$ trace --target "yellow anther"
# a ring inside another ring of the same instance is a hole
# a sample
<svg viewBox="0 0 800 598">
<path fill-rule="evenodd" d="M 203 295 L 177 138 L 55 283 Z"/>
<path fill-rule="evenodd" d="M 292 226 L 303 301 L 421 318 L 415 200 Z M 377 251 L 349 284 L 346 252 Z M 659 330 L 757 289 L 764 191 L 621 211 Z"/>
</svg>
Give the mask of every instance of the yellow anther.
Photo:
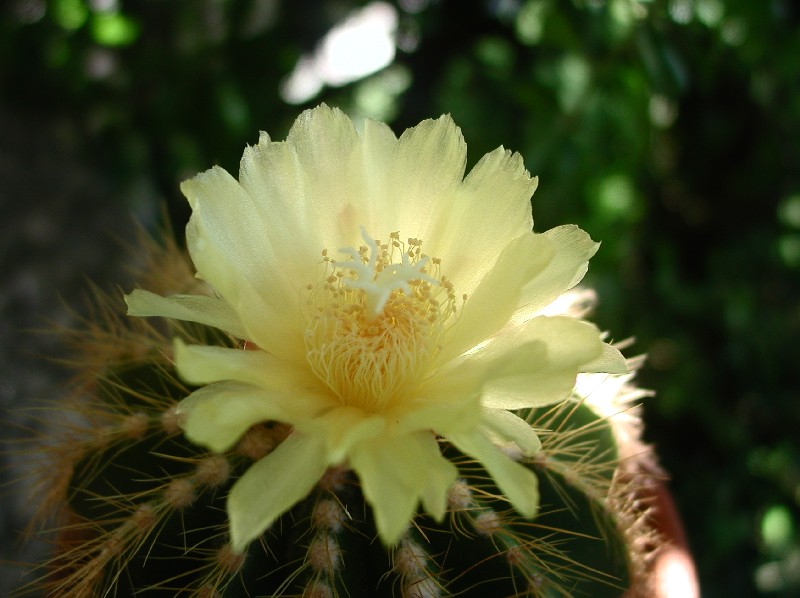
<svg viewBox="0 0 800 598">
<path fill-rule="evenodd" d="M 365 244 L 357 250 L 350 246 L 339 251 L 350 258 L 336 266 L 333 260 L 324 263 L 321 281 L 309 291 L 308 322 L 305 338 L 308 360 L 316 375 L 329 386 L 344 404 L 359 407 L 369 412 L 381 412 L 412 394 L 413 386 L 425 378 L 425 371 L 442 345 L 445 332 L 455 319 L 456 307 L 452 285 L 440 272 L 441 260 L 421 255 L 419 239 L 409 238 L 410 250 L 406 251 L 397 232 L 390 233 L 391 243 L 387 244 L 369 236 L 362 226 L 362 238 Z"/>
</svg>

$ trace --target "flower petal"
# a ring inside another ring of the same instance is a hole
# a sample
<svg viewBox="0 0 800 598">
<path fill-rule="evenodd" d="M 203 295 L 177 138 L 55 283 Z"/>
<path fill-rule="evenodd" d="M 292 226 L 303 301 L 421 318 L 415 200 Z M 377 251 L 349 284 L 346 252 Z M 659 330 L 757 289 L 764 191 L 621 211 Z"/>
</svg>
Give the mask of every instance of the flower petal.
<svg viewBox="0 0 800 598">
<path fill-rule="evenodd" d="M 574 287 L 584 276 L 588 268 L 588 261 L 598 250 L 599 244 L 592 241 L 588 234 L 574 225 L 564 225 L 546 231 L 541 235 L 550 241 L 554 249 L 553 258 L 541 272 L 526 284 L 521 296 L 519 313 L 514 315 L 516 320 L 528 318 L 548 305 L 564 292 Z"/>
<path fill-rule="evenodd" d="M 489 408 L 516 409 L 545 406 L 556 403 L 567 398 L 574 387 L 576 378 L 583 366 L 602 355 L 603 347 L 597 328 L 587 322 L 567 317 L 547 317 L 542 316 L 532 319 L 514 335 L 499 336 L 490 344 L 466 360 L 462 367 L 469 368 L 472 362 L 478 363 L 485 360 L 492 364 L 488 373 L 482 401 Z"/>
<path fill-rule="evenodd" d="M 511 412 L 504 409 L 485 409 L 484 414 L 484 423 L 488 429 L 498 435 L 504 440 L 514 442 L 521 450 L 524 456 L 531 457 L 538 453 L 541 448 L 541 441 L 532 426 L 528 422 Z"/>
<path fill-rule="evenodd" d="M 386 419 L 381 416 L 366 413 L 361 409 L 345 406 L 336 406 L 319 417 L 297 422 L 296 429 L 301 432 L 326 439 L 326 449 L 328 453 L 328 458 L 331 464 L 338 464 L 344 461 L 351 448 L 355 444 L 380 435 L 386 429 Z"/>
<path fill-rule="evenodd" d="M 416 509 L 419 498 L 413 487 L 409 487 L 404 472 L 420 466 L 409 459 L 404 446 L 401 452 L 394 443 L 378 443 L 374 442 L 360 446 L 350 454 L 350 462 L 359 478 L 364 496 L 372 507 L 377 531 L 386 545 L 394 545 L 406 529 Z"/>
<path fill-rule="evenodd" d="M 282 514 L 305 497 L 319 480 L 328 466 L 322 439 L 316 437 L 293 433 L 272 452 L 251 466 L 233 486 L 227 501 L 227 509 L 230 519 L 231 541 L 234 551 L 241 554 L 249 543 L 260 535 Z"/>
<path fill-rule="evenodd" d="M 443 259 L 443 267 L 447 275 L 455 285 L 458 294 L 472 294 L 477 285 L 492 267 L 510 240 L 531 232 L 533 224 L 530 199 L 537 186 L 537 179 L 530 177 L 519 154 L 500 147 L 481 158 L 469 173 L 457 190 L 450 209 L 424 249 Z"/>
<path fill-rule="evenodd" d="M 600 356 L 588 363 L 582 365 L 580 372 L 593 373 L 626 374 L 629 370 L 626 360 L 619 350 L 607 343 L 603 343 L 602 352 Z"/>
<path fill-rule="evenodd" d="M 141 289 L 135 289 L 124 298 L 128 308 L 128 315 L 141 317 L 158 316 L 208 325 L 227 332 L 239 338 L 246 338 L 246 333 L 235 311 L 223 300 L 217 298 L 200 295 L 175 295 L 168 297 L 163 297 Z"/>
<path fill-rule="evenodd" d="M 204 446 L 215 452 L 224 452 L 234 445 L 251 426 L 266 421 L 273 420 L 290 423 L 304 416 L 298 416 L 296 406 L 291 403 L 292 398 L 247 384 L 236 382 L 221 382 L 205 386 L 195 391 L 179 403 L 177 412 L 185 420 L 181 425 L 188 439 L 194 443 Z"/>
<path fill-rule="evenodd" d="M 538 481 L 534 473 L 522 465 L 514 461 L 506 455 L 481 433 L 476 431 L 470 434 L 453 435 L 447 437 L 461 452 L 478 460 L 485 467 L 497 484 L 500 490 L 516 509 L 521 514 L 526 517 L 532 517 L 538 512 L 539 502 Z"/>
<path fill-rule="evenodd" d="M 454 333 L 438 357 L 439 363 L 445 363 L 482 342 L 507 324 L 518 305 L 523 287 L 538 273 L 544 270 L 553 259 L 553 250 L 550 241 L 543 236 L 529 233 L 511 241 L 499 257 L 496 263 L 480 283 L 473 294 L 464 303 L 458 323 L 454 328 Z"/>
<path fill-rule="evenodd" d="M 315 258 L 306 265 L 313 265 L 319 258 L 319 252 L 326 247 L 333 250 L 358 238 L 360 224 L 366 224 L 358 208 L 363 196 L 361 174 L 356 156 L 360 141 L 352 121 L 340 110 L 323 104 L 300 115 L 291 128 L 285 142 L 272 142 L 263 134 L 256 147 L 246 149 L 241 163 L 239 176 L 243 187 L 251 194 L 262 218 L 269 223 L 270 242 L 287 266 L 302 265 L 310 251 Z"/>
<path fill-rule="evenodd" d="M 460 130 L 449 116 L 445 115 L 437 119 L 426 120 L 403 132 L 398 141 L 389 172 L 386 177 L 385 200 L 381 201 L 382 207 L 377 224 L 387 232 L 398 230 L 405 236 L 420 238 L 430 244 L 442 227 L 443 219 L 453 202 L 448 200 L 463 179 L 466 162 L 466 145 Z"/>
<path fill-rule="evenodd" d="M 184 182 L 181 189 L 191 204 L 193 212 L 186 230 L 187 242 L 192 259 L 201 277 L 208 282 L 237 313 L 248 334 L 247 338 L 270 352 L 286 357 L 302 358 L 304 349 L 297 287 L 287 288 L 273 273 L 281 271 L 282 264 L 276 259 L 264 232 L 270 230 L 269 223 L 260 218 L 250 197 L 234 178 L 221 168 L 216 167 Z"/>
<path fill-rule="evenodd" d="M 360 151 L 358 155 L 359 165 L 363 179 L 363 197 L 361 198 L 360 209 L 363 214 L 364 222 L 360 223 L 374 235 L 384 235 L 397 229 L 397 226 L 386 228 L 385 213 L 386 205 L 374 198 L 385 197 L 391 190 L 388 174 L 392 171 L 398 144 L 398 139 L 387 125 L 367 118 L 364 124 L 364 128 L 361 137 Z"/>
<path fill-rule="evenodd" d="M 177 337 L 174 342 L 174 359 L 179 375 L 187 382 L 197 385 L 227 380 L 235 380 L 254 384 L 263 388 L 290 389 L 294 391 L 317 392 L 321 387 L 315 377 L 311 375 L 307 367 L 280 359 L 262 350 L 247 351 L 239 349 L 202 345 L 187 345 Z"/>
<path fill-rule="evenodd" d="M 423 453 L 420 458 L 420 463 L 425 463 L 425 473 L 426 483 L 422 490 L 421 498 L 423 507 L 435 520 L 442 521 L 447 507 L 448 491 L 458 476 L 458 470 L 453 463 L 442 455 L 437 441 L 432 435 L 423 433 L 418 436 L 420 440 L 420 447 Z"/>
<path fill-rule="evenodd" d="M 424 501 L 426 508 L 434 516 L 439 519 L 443 516 L 447 491 L 457 476 L 457 470 L 442 457 L 432 433 L 423 431 L 412 434 L 386 437 L 363 443 L 355 447 L 350 456 L 350 461 L 361 482 L 364 494 L 373 509 L 378 532 L 387 545 L 394 544 L 406 529 L 421 497 Z"/>
<path fill-rule="evenodd" d="M 212 384 L 196 391 L 179 404 L 179 411 L 185 413 L 187 418 L 185 429 L 190 439 L 218 451 L 225 450 L 231 445 L 252 425 L 267 420 L 274 420 L 292 424 L 312 418 L 336 404 L 334 399 L 310 377 L 307 369 L 280 360 L 262 351 L 245 351 L 214 346 L 188 345 L 176 338 L 174 345 L 176 368 L 183 379 L 193 384 Z"/>
<path fill-rule="evenodd" d="M 262 233 L 274 263 L 281 266 L 271 272 L 287 289 L 296 286 L 298 280 L 308 283 L 313 283 L 314 267 L 320 258 L 320 251 L 325 247 L 318 220 L 330 211 L 318 205 L 314 196 L 307 196 L 305 176 L 294 146 L 285 142 L 274 142 L 263 132 L 258 143 L 245 149 L 240 163 L 239 180 L 242 187 L 252 199 L 253 208 L 261 221 L 269 224 Z M 291 284 L 292 276 L 295 282 Z"/>
<path fill-rule="evenodd" d="M 417 400 L 408 399 L 387 412 L 386 418 L 397 423 L 392 427 L 395 434 L 406 434 L 422 430 L 432 430 L 439 434 L 444 434 L 453 429 L 471 429 L 479 424 L 481 416 L 480 401 L 482 382 L 478 376 L 470 378 L 461 375 L 457 376 L 436 376 L 425 385 L 424 390 Z"/>
</svg>

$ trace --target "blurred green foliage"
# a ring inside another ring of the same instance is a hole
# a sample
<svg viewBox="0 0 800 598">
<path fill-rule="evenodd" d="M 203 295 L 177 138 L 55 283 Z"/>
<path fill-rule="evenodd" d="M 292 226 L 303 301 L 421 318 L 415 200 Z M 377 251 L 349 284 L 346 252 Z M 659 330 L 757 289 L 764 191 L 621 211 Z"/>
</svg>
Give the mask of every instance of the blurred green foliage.
<svg viewBox="0 0 800 598">
<path fill-rule="evenodd" d="M 56 134 L 70 138 L 76 151 L 109 172 L 120 198 L 145 219 L 165 200 L 178 232 L 189 214 L 177 191 L 179 181 L 216 162 L 234 172 L 244 144 L 255 142 L 259 128 L 280 139 L 300 109 L 324 100 L 353 114 L 388 120 L 398 131 L 425 118 L 449 111 L 464 131 L 472 161 L 501 143 L 522 153 L 531 172 L 541 176 L 533 207 L 538 230 L 573 221 L 604 242 L 587 279 L 601 293 L 598 321 L 619 339 L 635 335 L 638 349 L 651 355 L 640 381 L 659 393 L 647 405 L 648 439 L 657 444 L 687 526 L 706 597 L 800 595 L 800 364 L 800 7 L 791 0 L 398 0 L 389 4 L 395 17 L 397 54 L 388 67 L 344 85 L 326 85 L 295 106 L 287 102 L 287 78 L 302 58 L 309 59 L 329 30 L 367 2 L 339 0 L 13 0 L 3 4 L 0 35 L 0 108 L 31 117 L 46 115 Z"/>
</svg>

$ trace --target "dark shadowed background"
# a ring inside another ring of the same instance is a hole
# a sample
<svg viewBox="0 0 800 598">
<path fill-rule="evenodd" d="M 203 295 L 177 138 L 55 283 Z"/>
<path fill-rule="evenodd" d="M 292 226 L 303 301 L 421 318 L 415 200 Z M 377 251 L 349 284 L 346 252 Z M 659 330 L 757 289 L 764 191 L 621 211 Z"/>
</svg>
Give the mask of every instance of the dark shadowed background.
<svg viewBox="0 0 800 598">
<path fill-rule="evenodd" d="M 41 398 L 58 398 L 67 372 L 42 356 L 64 355 L 56 339 L 34 329 L 75 321 L 91 278 L 103 288 L 130 287 L 120 241 L 131 241 L 134 220 L 156 231 L 164 204 L 178 236 L 189 213 L 177 187 L 180 181 L 216 163 L 235 172 L 243 148 L 263 129 L 279 140 L 300 111 L 323 100 L 356 116 L 388 121 L 396 131 L 448 111 L 465 132 L 471 164 L 499 144 L 521 152 L 530 171 L 541 178 L 533 203 L 537 230 L 575 222 L 603 243 L 586 280 L 601 293 L 595 320 L 619 339 L 636 336 L 635 351 L 651 355 L 639 381 L 658 392 L 646 405 L 647 439 L 657 445 L 686 525 L 706 597 L 800 596 L 800 147 L 800 6 L 792 0 L 397 0 L 391 3 L 332 0 L 7 0 L 0 6 L 0 405 L 10 426 L 2 435 L 18 448 L 33 418 L 20 409 Z M 18 582 L 20 571 L 12 562 L 36 557 L 37 546 L 22 547 L 18 538 L 32 503 L 18 484 L 4 493 L 0 507 L 0 596 Z M 5 458 L 1 481 L 16 479 L 25 468 L 26 457 Z"/>
</svg>

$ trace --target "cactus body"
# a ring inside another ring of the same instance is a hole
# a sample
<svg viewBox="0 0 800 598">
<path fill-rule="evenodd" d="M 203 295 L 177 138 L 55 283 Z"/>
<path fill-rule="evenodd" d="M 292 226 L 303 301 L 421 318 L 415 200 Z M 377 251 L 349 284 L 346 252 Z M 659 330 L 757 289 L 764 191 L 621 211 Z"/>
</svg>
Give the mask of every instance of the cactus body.
<svg viewBox="0 0 800 598">
<path fill-rule="evenodd" d="M 53 448 L 60 474 L 44 476 L 49 509 L 58 506 L 65 519 L 57 534 L 56 552 L 42 581 L 50 596 L 76 597 L 113 596 L 194 596 L 199 597 L 326 596 L 619 596 L 630 583 L 638 556 L 624 530 L 632 515 L 612 497 L 621 495 L 617 478 L 619 455 L 612 420 L 598 414 L 578 394 L 558 406 L 523 414 L 542 436 L 543 448 L 535 458 L 522 461 L 538 474 L 541 511 L 533 520 L 520 517 L 502 496 L 483 467 L 442 442 L 441 451 L 458 466 L 460 477 L 450 492 L 447 515 L 442 523 L 420 514 L 398 544 L 387 549 L 376 537 L 375 526 L 355 475 L 344 467 L 329 470 L 309 496 L 285 514 L 242 554 L 235 554 L 229 544 L 225 500 L 231 485 L 247 468 L 281 444 L 289 431 L 286 425 L 268 422 L 251 428 L 233 450 L 216 455 L 185 440 L 174 406 L 191 391 L 178 380 L 168 357 L 169 337 L 149 328 L 137 334 L 120 324 L 95 343 L 120 348 L 106 355 L 101 368 L 93 350 L 95 371 L 83 373 L 83 393 L 72 405 L 82 422 L 73 429 L 65 427 Z M 184 326 L 176 332 L 188 338 L 230 345 L 231 340 L 200 325 Z"/>
</svg>

